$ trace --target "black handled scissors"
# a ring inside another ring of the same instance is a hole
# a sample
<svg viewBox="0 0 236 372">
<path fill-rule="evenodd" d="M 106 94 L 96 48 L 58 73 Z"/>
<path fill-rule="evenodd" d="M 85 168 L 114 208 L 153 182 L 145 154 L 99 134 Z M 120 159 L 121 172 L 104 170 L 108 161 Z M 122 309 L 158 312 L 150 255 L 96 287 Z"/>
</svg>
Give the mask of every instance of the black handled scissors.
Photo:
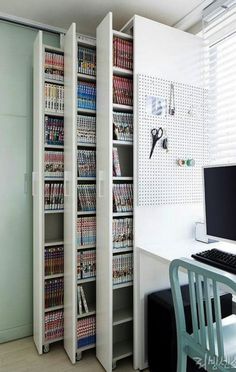
<svg viewBox="0 0 236 372">
<path fill-rule="evenodd" d="M 161 139 L 163 135 L 163 130 L 161 126 L 159 129 L 154 128 L 151 130 L 152 140 L 152 146 L 150 154 L 149 159 L 151 159 L 155 146 L 157 142 L 157 141 Z"/>
</svg>

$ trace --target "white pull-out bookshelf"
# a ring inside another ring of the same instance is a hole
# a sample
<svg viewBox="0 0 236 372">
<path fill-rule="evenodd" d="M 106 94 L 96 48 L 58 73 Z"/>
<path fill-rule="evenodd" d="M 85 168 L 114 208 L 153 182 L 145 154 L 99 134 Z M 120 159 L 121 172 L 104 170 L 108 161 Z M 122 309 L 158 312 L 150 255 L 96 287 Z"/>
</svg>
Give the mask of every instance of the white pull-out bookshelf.
<svg viewBox="0 0 236 372">
<path fill-rule="evenodd" d="M 97 357 L 107 372 L 111 372 L 118 361 L 133 354 L 133 292 L 132 269 L 132 259 L 133 249 L 132 242 L 126 245 L 122 244 L 119 248 L 119 238 L 117 246 L 115 227 L 134 219 L 132 208 L 125 208 L 121 206 L 121 211 L 114 206 L 117 200 L 119 205 L 119 194 L 124 187 L 126 191 L 132 189 L 133 177 L 133 143 L 131 138 L 117 138 L 114 134 L 115 115 L 133 114 L 133 106 L 127 102 L 127 104 L 114 103 L 113 81 L 116 76 L 128 79 L 132 85 L 132 70 L 115 66 L 115 57 L 113 47 L 116 38 L 132 41 L 132 36 L 121 32 L 113 31 L 112 22 L 112 16 L 110 12 L 97 28 L 97 129 L 97 238 L 97 304 L 96 308 L 97 316 Z M 113 156 L 114 148 L 118 156 L 121 173 L 113 175 Z M 119 190 L 114 199 L 115 189 Z M 124 276 L 120 274 L 124 269 Z"/>
<path fill-rule="evenodd" d="M 33 225 L 34 277 L 34 340 L 39 353 L 48 352 L 50 344 L 63 339 L 63 319 L 64 315 L 63 288 L 64 275 L 63 258 L 64 254 L 63 229 L 63 156 L 64 147 L 63 140 L 63 123 L 64 119 L 63 104 L 63 91 L 64 87 L 63 72 L 63 50 L 49 46 L 43 44 L 43 35 L 40 30 L 35 41 L 34 49 L 34 150 L 32 190 L 33 198 L 33 213 L 34 221 Z M 51 191 L 51 199 L 47 198 L 47 191 Z"/>
<path fill-rule="evenodd" d="M 87 54 L 87 59 L 95 54 L 96 43 L 95 39 L 83 36 L 76 37 L 76 27 L 73 23 L 64 39 L 65 63 L 65 190 L 65 205 L 64 228 L 65 250 L 65 309 L 64 313 L 65 329 L 64 343 L 65 349 L 72 363 L 81 359 L 83 350 L 94 348 L 96 343 L 95 328 L 96 300 L 96 285 L 95 266 L 96 260 L 95 256 L 96 242 L 95 234 L 91 235 L 91 224 L 95 230 L 96 216 L 96 209 L 84 202 L 91 190 L 95 193 L 96 178 L 95 169 L 92 173 L 83 165 L 89 163 L 87 157 L 95 156 L 96 148 L 95 133 L 91 128 L 95 130 L 96 110 L 95 106 L 88 105 L 86 98 L 96 81 L 95 71 L 91 73 L 91 64 L 82 63 L 78 56 Z M 89 131 L 84 130 L 85 125 L 89 125 Z M 79 100 L 78 91 L 80 95 Z"/>
</svg>

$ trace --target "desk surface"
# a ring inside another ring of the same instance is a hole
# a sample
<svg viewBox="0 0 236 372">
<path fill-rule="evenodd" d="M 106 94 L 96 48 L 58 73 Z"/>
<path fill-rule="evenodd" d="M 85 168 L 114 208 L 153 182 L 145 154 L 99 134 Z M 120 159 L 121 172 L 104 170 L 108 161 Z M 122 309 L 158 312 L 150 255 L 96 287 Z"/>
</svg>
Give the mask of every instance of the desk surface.
<svg viewBox="0 0 236 372">
<path fill-rule="evenodd" d="M 168 263 L 174 259 L 184 257 L 191 258 L 192 254 L 211 249 L 216 248 L 220 250 L 236 254 L 236 244 L 221 242 L 210 243 L 208 244 L 197 241 L 195 239 L 175 242 L 166 242 L 162 244 L 158 243 L 159 244 L 148 244 L 144 246 L 138 247 L 141 252 L 145 254 L 152 255 L 156 259 L 163 260 Z"/>
</svg>

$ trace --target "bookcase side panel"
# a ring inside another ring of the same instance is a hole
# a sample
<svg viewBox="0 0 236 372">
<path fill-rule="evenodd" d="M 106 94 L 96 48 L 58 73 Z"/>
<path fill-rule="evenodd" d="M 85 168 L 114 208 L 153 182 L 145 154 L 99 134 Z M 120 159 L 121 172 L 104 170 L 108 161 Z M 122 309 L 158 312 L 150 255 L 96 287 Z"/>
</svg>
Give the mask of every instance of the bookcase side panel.
<svg viewBox="0 0 236 372">
<path fill-rule="evenodd" d="M 64 44 L 65 72 L 65 108 L 64 117 L 65 122 L 64 161 L 65 166 L 64 185 L 65 192 L 64 199 L 65 206 L 64 211 L 64 347 L 72 363 L 75 363 L 77 342 L 76 333 L 77 301 L 77 263 L 76 240 L 77 206 L 77 158 L 76 127 L 77 113 L 76 109 L 77 61 L 76 26 L 73 22 L 65 37 Z"/>
<path fill-rule="evenodd" d="M 33 291 L 34 327 L 34 340 L 39 354 L 42 354 L 43 342 L 43 292 L 44 294 L 43 287 L 43 255 L 44 233 L 44 202 L 43 197 L 44 193 L 43 188 L 43 109 L 43 54 L 44 56 L 43 48 L 42 33 L 40 30 L 34 44 L 34 83 L 34 122 L 33 137 L 34 144 L 33 167 L 32 187 L 33 201 L 33 262 L 34 268 Z"/>
<path fill-rule="evenodd" d="M 97 304 L 96 308 L 97 320 L 97 347 L 96 351 L 97 357 L 105 369 L 110 372 L 112 369 L 112 13 L 109 13 L 97 28 L 97 129 L 97 226 Z"/>
</svg>

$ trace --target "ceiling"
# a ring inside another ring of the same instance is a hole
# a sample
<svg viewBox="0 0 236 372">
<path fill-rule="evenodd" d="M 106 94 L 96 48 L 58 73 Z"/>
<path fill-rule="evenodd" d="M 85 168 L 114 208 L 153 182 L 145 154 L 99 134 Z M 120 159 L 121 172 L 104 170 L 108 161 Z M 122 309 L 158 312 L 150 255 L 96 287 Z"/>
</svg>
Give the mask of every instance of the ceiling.
<svg viewBox="0 0 236 372">
<path fill-rule="evenodd" d="M 112 10 L 114 17 L 113 29 L 119 29 L 135 14 L 155 20 L 168 25 L 173 25 L 203 2 L 203 0 L 0 0 L 0 12 L 10 14 L 16 16 L 25 18 L 46 24 L 67 29 L 72 22 L 76 22 L 78 27 L 78 32 L 86 34 L 95 35 L 96 27 L 106 14 Z"/>
</svg>

